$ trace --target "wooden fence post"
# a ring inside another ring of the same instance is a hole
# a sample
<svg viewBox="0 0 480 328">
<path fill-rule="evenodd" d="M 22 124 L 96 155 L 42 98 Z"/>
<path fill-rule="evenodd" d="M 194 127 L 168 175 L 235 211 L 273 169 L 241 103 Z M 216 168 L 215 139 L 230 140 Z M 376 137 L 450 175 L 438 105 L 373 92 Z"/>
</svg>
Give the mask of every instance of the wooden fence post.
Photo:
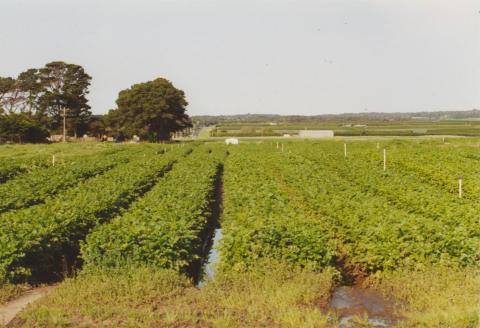
<svg viewBox="0 0 480 328">
<path fill-rule="evenodd" d="M 462 198 L 463 193 L 462 186 L 462 177 L 459 177 L 458 184 L 458 189 L 459 187 L 458 192 L 459 198 Z"/>
<path fill-rule="evenodd" d="M 384 157 L 383 170 L 386 171 L 387 159 L 387 155 L 386 150 L 384 147 L 383 153 Z"/>
</svg>

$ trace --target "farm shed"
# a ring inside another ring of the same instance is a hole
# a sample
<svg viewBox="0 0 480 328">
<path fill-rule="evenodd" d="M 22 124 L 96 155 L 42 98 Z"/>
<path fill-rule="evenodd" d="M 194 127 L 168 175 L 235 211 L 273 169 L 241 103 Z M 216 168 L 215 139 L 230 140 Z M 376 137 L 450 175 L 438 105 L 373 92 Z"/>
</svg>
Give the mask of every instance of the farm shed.
<svg viewBox="0 0 480 328">
<path fill-rule="evenodd" d="M 300 130 L 299 133 L 299 137 L 306 138 L 326 138 L 333 137 L 334 135 L 334 131 L 332 130 Z"/>
</svg>

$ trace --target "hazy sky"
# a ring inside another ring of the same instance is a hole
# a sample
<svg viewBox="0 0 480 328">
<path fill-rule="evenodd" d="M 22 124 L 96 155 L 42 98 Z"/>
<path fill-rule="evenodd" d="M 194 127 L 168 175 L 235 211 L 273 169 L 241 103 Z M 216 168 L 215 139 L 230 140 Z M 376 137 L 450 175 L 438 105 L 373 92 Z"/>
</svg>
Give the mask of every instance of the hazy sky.
<svg viewBox="0 0 480 328">
<path fill-rule="evenodd" d="M 173 0 L 169 1 L 127 0 L 0 0 L 0 76 L 13 76 L 30 67 L 39 67 L 50 61 L 61 60 L 82 65 L 93 78 L 89 99 L 94 113 L 103 113 L 114 106 L 118 92 L 136 83 L 164 76 L 187 93 L 190 115 L 254 113 L 311 114 L 371 111 L 407 111 L 465 109 L 480 108 L 480 0 L 314 0 L 310 1 L 258 0 Z"/>
</svg>

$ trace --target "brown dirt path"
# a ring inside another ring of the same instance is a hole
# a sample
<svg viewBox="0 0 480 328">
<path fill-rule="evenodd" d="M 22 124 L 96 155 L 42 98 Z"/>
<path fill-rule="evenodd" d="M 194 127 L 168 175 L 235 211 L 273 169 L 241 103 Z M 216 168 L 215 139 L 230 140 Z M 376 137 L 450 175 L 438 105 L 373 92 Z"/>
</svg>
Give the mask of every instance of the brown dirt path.
<svg viewBox="0 0 480 328">
<path fill-rule="evenodd" d="M 30 290 L 25 293 L 19 297 L 5 304 L 0 306 L 0 325 L 6 325 L 12 321 L 18 313 L 27 307 L 31 303 L 41 298 L 47 294 L 55 288 L 55 286 L 47 286 Z"/>
</svg>

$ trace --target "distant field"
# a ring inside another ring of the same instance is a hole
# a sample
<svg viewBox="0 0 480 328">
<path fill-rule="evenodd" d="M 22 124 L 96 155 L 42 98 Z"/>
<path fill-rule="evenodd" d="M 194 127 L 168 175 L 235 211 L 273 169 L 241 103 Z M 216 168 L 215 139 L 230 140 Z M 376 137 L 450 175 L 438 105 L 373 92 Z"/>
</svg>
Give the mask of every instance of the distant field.
<svg viewBox="0 0 480 328">
<path fill-rule="evenodd" d="M 480 138 L 466 138 L 402 140 L 300 140 L 278 143 L 274 140 L 241 141 L 240 145 L 226 146 L 221 142 L 123 145 L 75 144 L 0 147 L 0 165 L 6 161 L 22 162 L 24 169 L 6 176 L 0 187 L 0 305 L 22 293 L 22 283 L 36 284 L 63 281 L 54 292 L 21 314 L 10 327 L 335 327 L 350 314 L 335 309 L 331 301 L 341 288 L 379 294 L 391 308 L 385 318 L 391 327 L 476 327 L 480 320 L 478 312 L 480 290 L 479 269 L 480 236 L 478 227 L 480 186 Z M 215 276 L 206 279 L 204 268 L 209 260 L 214 230 L 222 234 L 216 246 L 219 256 L 214 264 Z M 379 314 L 355 312 L 359 328 L 369 326 L 368 317 Z M 53 153 L 65 160 L 55 165 L 50 161 Z"/>
<path fill-rule="evenodd" d="M 418 121 L 399 121 L 359 122 L 323 122 L 301 123 L 233 123 L 217 125 L 210 133 L 211 137 L 244 136 L 281 136 L 284 134 L 297 135 L 300 130 L 333 130 L 336 136 L 411 136 L 436 135 L 480 136 L 480 121 L 476 120 L 466 121 L 452 120 L 450 121 L 438 121 L 434 122 Z"/>
</svg>

